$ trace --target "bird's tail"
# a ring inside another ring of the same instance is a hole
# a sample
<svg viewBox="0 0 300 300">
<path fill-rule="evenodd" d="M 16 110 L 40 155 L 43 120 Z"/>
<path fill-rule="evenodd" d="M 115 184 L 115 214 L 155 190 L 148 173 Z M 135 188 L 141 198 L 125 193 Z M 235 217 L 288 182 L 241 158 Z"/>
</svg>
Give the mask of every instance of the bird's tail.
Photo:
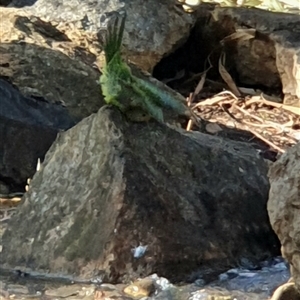
<svg viewBox="0 0 300 300">
<path fill-rule="evenodd" d="M 121 12 L 115 13 L 114 14 L 108 22 L 106 30 L 105 38 L 104 43 L 104 48 L 106 63 L 108 64 L 113 58 L 116 54 L 120 54 L 120 52 L 125 25 L 126 15 L 125 11 Z"/>
</svg>

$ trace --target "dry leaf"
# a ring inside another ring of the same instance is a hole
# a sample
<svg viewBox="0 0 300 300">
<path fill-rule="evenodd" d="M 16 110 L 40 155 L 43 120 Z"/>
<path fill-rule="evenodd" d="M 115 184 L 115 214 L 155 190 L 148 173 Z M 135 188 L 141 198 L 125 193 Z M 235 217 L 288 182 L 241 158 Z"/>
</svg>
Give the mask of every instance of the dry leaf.
<svg viewBox="0 0 300 300">
<path fill-rule="evenodd" d="M 243 41 L 248 40 L 255 38 L 256 29 L 250 28 L 248 29 L 237 29 L 236 32 L 233 33 L 225 37 L 221 42 L 222 43 L 228 42 L 234 40 L 239 40 Z"/>
<path fill-rule="evenodd" d="M 218 67 L 219 65 L 219 72 L 222 78 L 226 83 L 230 89 L 233 93 L 235 95 L 239 97 L 241 96 L 241 94 L 238 89 L 231 76 L 227 71 L 224 66 L 226 57 L 225 53 L 223 52 L 220 57 Z"/>
</svg>

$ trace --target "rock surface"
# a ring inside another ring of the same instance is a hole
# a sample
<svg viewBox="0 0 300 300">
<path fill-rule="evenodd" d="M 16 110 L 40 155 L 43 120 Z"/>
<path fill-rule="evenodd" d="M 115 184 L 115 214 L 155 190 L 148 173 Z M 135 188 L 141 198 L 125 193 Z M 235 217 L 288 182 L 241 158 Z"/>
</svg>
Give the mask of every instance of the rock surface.
<svg viewBox="0 0 300 300">
<path fill-rule="evenodd" d="M 300 107 L 300 45 L 299 38 L 300 34 L 299 23 L 299 15 L 295 14 L 279 13 L 275 13 L 253 8 L 225 8 L 217 7 L 211 8 L 210 18 L 206 8 L 198 8 L 198 17 L 199 23 L 203 19 L 210 19 L 205 26 L 202 25 L 198 30 L 202 32 L 203 43 L 207 43 L 202 47 L 209 48 L 207 55 L 214 49 L 214 53 L 212 57 L 223 50 L 227 53 L 227 61 L 226 66 L 236 78 L 237 83 L 258 86 L 264 86 L 268 88 L 283 90 L 284 98 L 284 103 Z M 220 41 L 223 40 L 224 47 L 220 49 Z M 216 60 L 215 65 L 219 65 Z M 235 37 L 231 35 L 236 33 Z"/>
<path fill-rule="evenodd" d="M 5 231 L 2 241 L 1 263 L 7 267 L 29 268 L 38 271 L 74 275 L 84 278 L 99 278 L 109 282 L 126 281 L 156 272 L 173 280 L 186 280 L 192 271 L 207 270 L 214 265 L 214 271 L 239 264 L 243 258 L 258 260 L 271 254 L 277 240 L 269 225 L 266 208 L 269 185 L 266 175 L 267 165 L 254 150 L 241 143 L 234 143 L 198 133 L 181 133 L 164 125 L 153 122 L 146 124 L 127 123 L 118 111 L 103 107 L 99 112 L 85 119 L 69 130 L 60 135 L 47 154 L 41 170 L 35 174 L 23 203 Z"/>
<path fill-rule="evenodd" d="M 161 58 L 183 44 L 188 37 L 191 28 L 195 22 L 195 18 L 191 15 L 184 12 L 183 9 L 177 7 L 174 0 L 166 0 L 157 2 L 156 0 L 141 1 L 137 0 L 120 0 L 102 1 L 84 0 L 80 1 L 70 0 L 66 0 L 62 2 L 58 0 L 49 1 L 37 0 L 33 5 L 24 8 L 28 13 L 52 22 L 71 24 L 81 31 L 94 34 L 94 42 L 97 43 L 96 34 L 101 27 L 100 16 L 106 13 L 125 9 L 128 16 L 124 36 L 124 44 L 128 52 L 129 59 L 140 67 L 145 70 L 151 70 Z M 11 6 L 25 6 L 27 1 L 20 0 L 16 0 L 11 2 Z"/>
<path fill-rule="evenodd" d="M 28 16 L 20 9 L 3 8 L 0 12 L 1 25 L 3 29 L 0 33 L 0 75 L 8 80 L 20 89 L 24 96 L 32 96 L 41 98 L 50 103 L 59 103 L 65 106 L 72 117 L 78 121 L 96 111 L 104 104 L 99 86 L 98 81 L 100 73 L 91 67 L 95 59 L 95 56 L 87 36 L 82 35 L 75 29 L 68 31 L 69 36 L 75 35 L 77 39 L 73 38 L 73 42 L 64 32 L 67 28 L 61 29 L 32 16 Z M 86 47 L 79 46 L 85 43 Z"/>
<path fill-rule="evenodd" d="M 290 264 L 292 275 L 299 292 L 300 292 L 300 258 L 299 254 L 300 248 L 300 213 L 299 215 L 300 201 L 300 142 L 297 145 L 291 148 L 284 154 L 280 158 L 277 162 L 273 164 L 269 171 L 269 175 L 271 186 L 269 195 L 268 208 L 271 223 L 274 230 L 280 239 L 282 246 L 282 254 Z"/>
<path fill-rule="evenodd" d="M 11 85 L 5 81 L 0 79 L 0 153 L 1 157 L 0 164 L 0 194 L 4 194 L 16 191 L 22 191 L 25 186 L 27 178 L 32 177 L 35 172 L 38 158 L 42 159 L 56 137 L 57 132 L 72 127 L 75 123 L 65 108 L 59 105 L 52 104 L 31 98 L 25 97 Z"/>
<path fill-rule="evenodd" d="M 11 0 L 0 0 L 0 6 L 6 6 L 11 3 Z"/>
</svg>

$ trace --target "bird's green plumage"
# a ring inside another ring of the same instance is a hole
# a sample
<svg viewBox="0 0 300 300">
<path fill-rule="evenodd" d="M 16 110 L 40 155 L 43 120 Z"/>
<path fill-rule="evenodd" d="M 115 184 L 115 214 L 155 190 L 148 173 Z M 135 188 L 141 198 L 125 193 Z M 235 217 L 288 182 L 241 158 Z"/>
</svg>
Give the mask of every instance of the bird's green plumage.
<svg viewBox="0 0 300 300">
<path fill-rule="evenodd" d="M 104 98 L 107 103 L 117 106 L 121 111 L 125 113 L 133 108 L 139 108 L 159 121 L 163 122 L 163 112 L 162 108 L 166 107 L 172 109 L 179 114 L 184 114 L 187 109 L 184 103 L 179 101 L 166 91 L 160 88 L 151 82 L 137 77 L 133 75 L 130 68 L 123 59 L 121 55 L 121 48 L 126 16 L 120 14 L 108 22 L 104 44 L 104 48 L 106 63 L 102 70 L 102 74 L 100 77 L 100 82 Z"/>
<path fill-rule="evenodd" d="M 131 71 L 129 67 L 123 60 L 121 56 L 121 46 L 125 23 L 125 17 L 122 18 L 116 17 L 113 24 L 108 24 L 105 37 L 104 48 L 105 57 L 106 63 L 102 70 L 102 74 L 100 77 L 100 82 L 105 101 L 109 104 L 115 105 L 119 107 L 123 112 L 126 108 L 119 100 L 120 95 L 124 92 L 122 86 L 122 82 L 129 84 L 131 83 Z"/>
</svg>

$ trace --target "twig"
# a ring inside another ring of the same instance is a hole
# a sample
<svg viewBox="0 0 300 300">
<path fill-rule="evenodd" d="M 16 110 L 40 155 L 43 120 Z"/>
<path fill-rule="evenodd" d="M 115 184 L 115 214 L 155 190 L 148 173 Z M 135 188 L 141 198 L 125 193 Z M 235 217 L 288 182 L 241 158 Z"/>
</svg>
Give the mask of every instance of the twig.
<svg viewBox="0 0 300 300">
<path fill-rule="evenodd" d="M 248 131 L 250 132 L 263 141 L 271 147 L 281 153 L 282 153 L 286 152 L 280 147 L 276 145 L 270 141 L 265 138 L 257 132 L 256 131 L 249 128 L 249 126 L 246 126 Z"/>
<path fill-rule="evenodd" d="M 240 107 L 236 106 L 234 107 L 243 113 L 258 121 L 263 124 L 257 124 L 250 122 L 248 122 L 243 120 L 242 122 L 246 124 L 258 127 L 262 127 L 266 128 L 267 127 L 271 127 L 276 129 L 280 128 L 281 132 L 277 132 L 277 134 L 284 132 L 285 125 L 284 124 L 280 124 L 269 121 L 265 121 L 259 117 L 254 115 L 250 113 L 246 110 Z M 286 123 L 286 124 L 290 124 L 290 121 Z"/>
<path fill-rule="evenodd" d="M 193 123 L 194 122 L 190 119 L 188 122 L 186 129 L 186 131 L 190 131 L 192 127 Z"/>
<path fill-rule="evenodd" d="M 187 106 L 190 108 L 192 102 L 194 97 L 194 95 L 193 95 L 194 93 L 190 93 L 188 98 L 187 99 Z M 193 123 L 192 119 L 191 118 L 188 122 L 186 129 L 188 131 L 190 131 L 192 127 Z"/>
<path fill-rule="evenodd" d="M 222 78 L 226 83 L 230 89 L 235 95 L 240 97 L 241 95 L 241 94 L 236 85 L 233 79 L 226 69 L 224 65 L 225 65 L 226 57 L 226 55 L 223 51 L 220 56 L 218 65 L 219 71 L 220 74 Z"/>
<path fill-rule="evenodd" d="M 253 103 L 262 103 L 266 105 L 274 107 L 283 109 L 293 113 L 300 116 L 300 108 L 290 106 L 273 102 L 274 101 L 269 101 L 263 98 L 263 95 L 259 95 L 261 96 L 255 96 L 245 102 L 246 107 L 247 106 Z"/>
</svg>

